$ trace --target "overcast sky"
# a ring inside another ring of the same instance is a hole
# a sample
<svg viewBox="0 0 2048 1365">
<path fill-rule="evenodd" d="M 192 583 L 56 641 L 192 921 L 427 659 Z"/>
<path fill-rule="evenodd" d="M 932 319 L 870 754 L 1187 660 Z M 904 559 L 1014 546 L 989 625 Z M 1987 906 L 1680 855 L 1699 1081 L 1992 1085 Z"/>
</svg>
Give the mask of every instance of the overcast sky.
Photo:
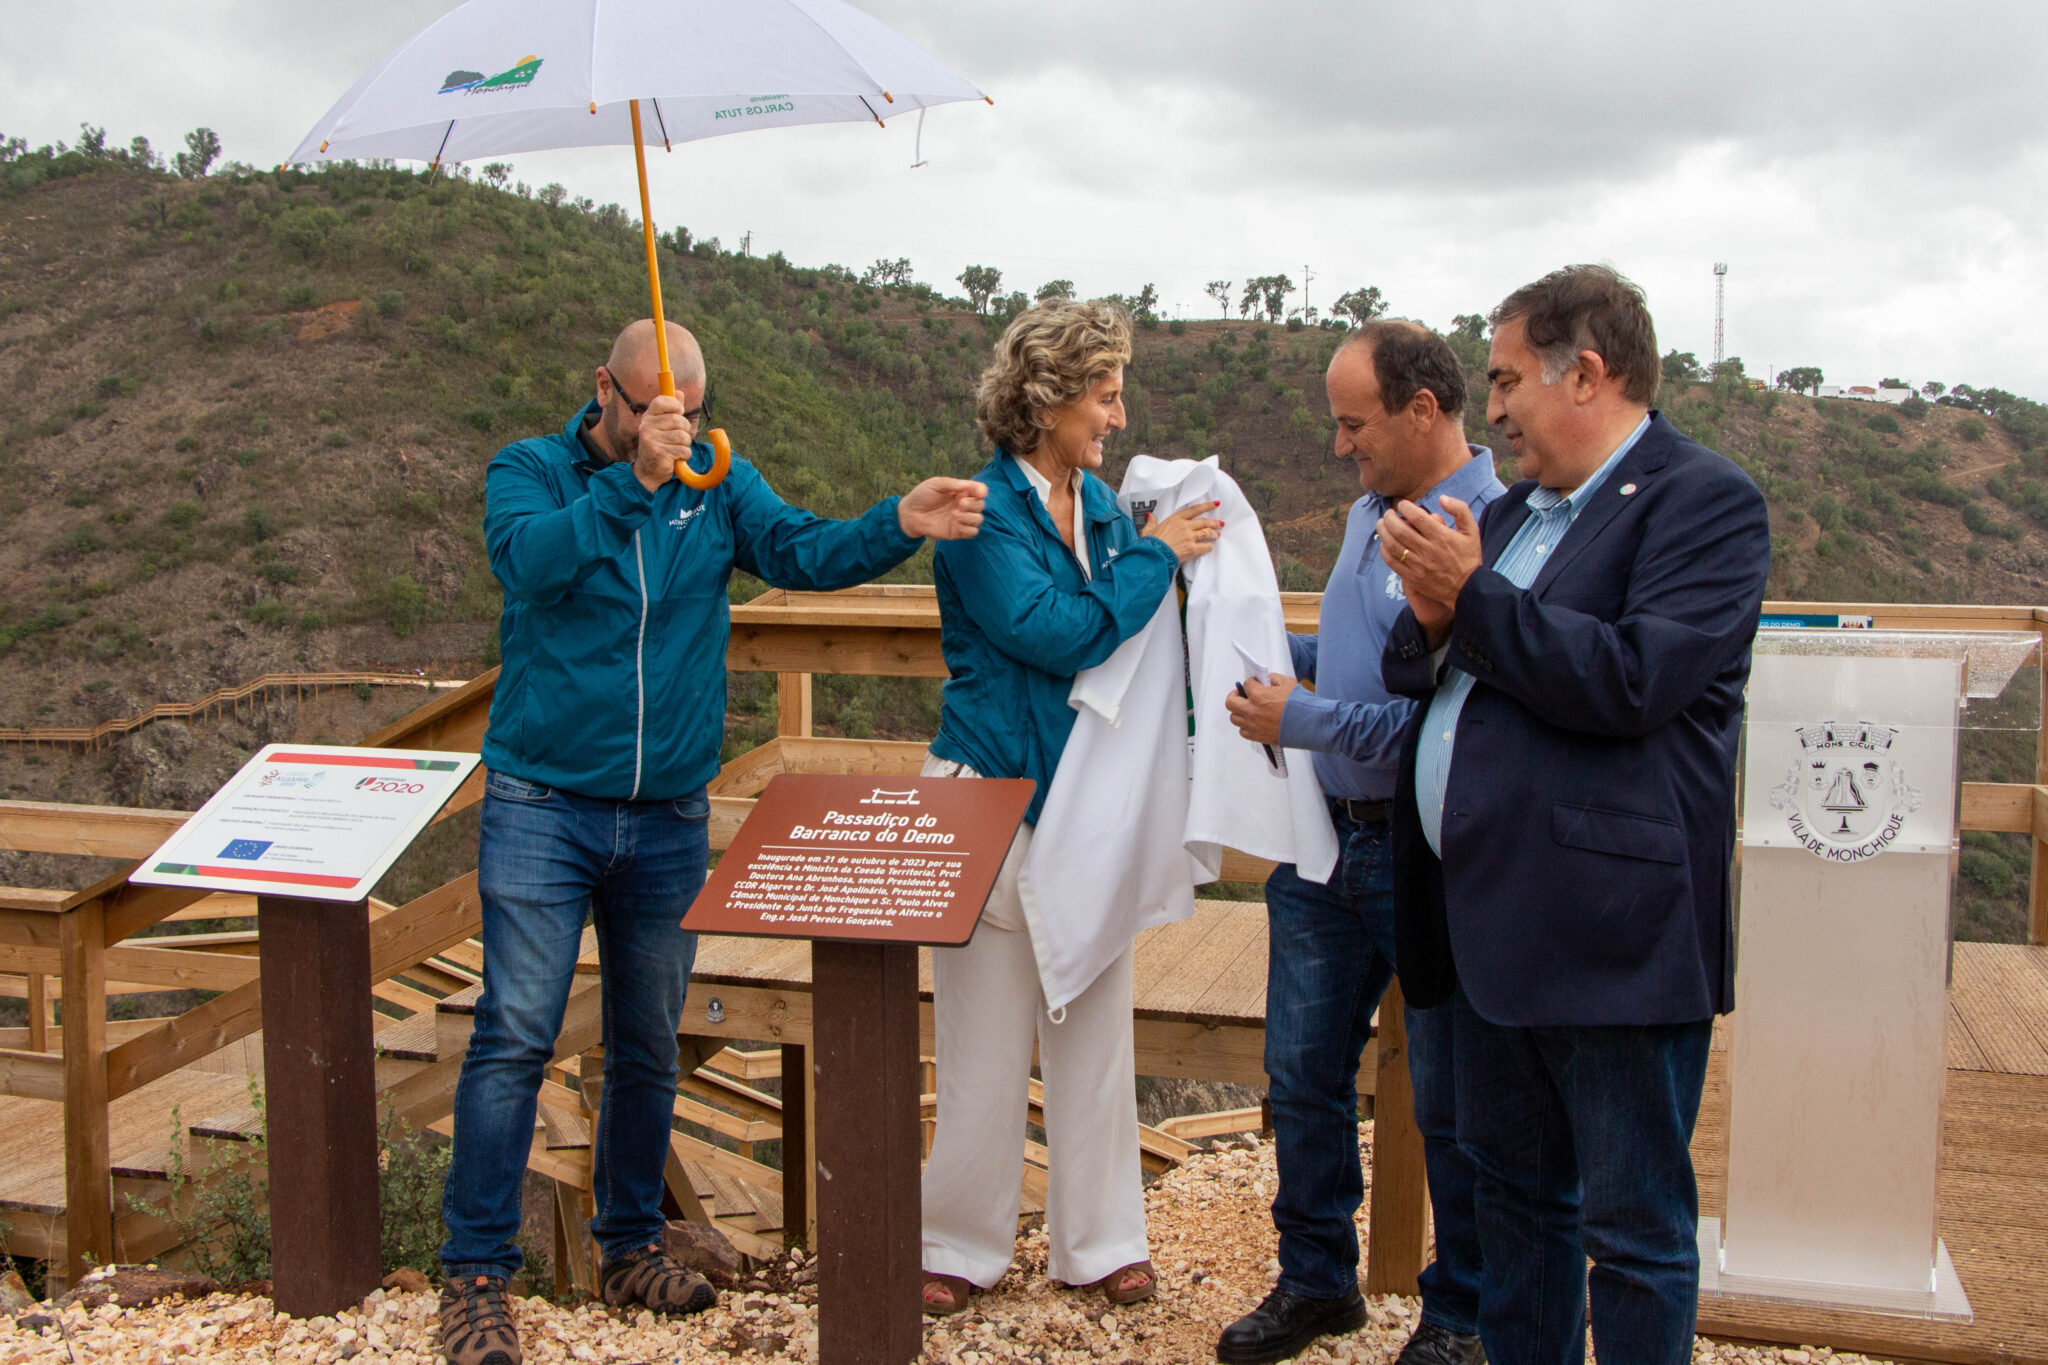
<svg viewBox="0 0 2048 1365">
<path fill-rule="evenodd" d="M 1308 301 L 1324 309 L 1344 289 L 1377 284 L 1396 312 L 1445 327 L 1454 314 L 1486 311 L 1512 288 L 1566 261 L 1606 260 L 1646 288 L 1664 347 L 1711 353 L 1715 260 L 1727 261 L 1727 350 L 1751 371 L 1819 364 L 1834 383 L 1888 377 L 1997 385 L 2048 400 L 2048 350 L 2034 336 L 2048 277 L 2048 128 L 2041 91 L 2048 4 L 1905 5 L 1901 3 L 1654 5 L 1635 0 L 1431 0 L 1430 4 L 1296 0 L 868 0 L 866 6 L 988 91 L 997 103 L 934 109 L 923 131 L 924 168 L 912 170 L 915 120 L 767 131 L 683 145 L 651 160 L 656 220 L 810 264 L 908 256 L 917 278 L 959 293 L 954 277 L 970 262 L 999 267 L 1007 289 L 1068 277 L 1087 295 L 1158 286 L 1167 314 L 1214 315 L 1204 282 L 1312 270 Z M 82 119 L 171 151 L 194 125 L 216 128 L 229 158 L 274 164 L 363 70 L 449 6 L 442 0 L 108 0 L 85 12 L 29 0 L 1 0 L 0 134 L 72 139 Z M 518 178 L 631 205 L 631 154 L 595 149 L 517 158 Z M 669 37 L 687 64 L 689 34 Z"/>
</svg>

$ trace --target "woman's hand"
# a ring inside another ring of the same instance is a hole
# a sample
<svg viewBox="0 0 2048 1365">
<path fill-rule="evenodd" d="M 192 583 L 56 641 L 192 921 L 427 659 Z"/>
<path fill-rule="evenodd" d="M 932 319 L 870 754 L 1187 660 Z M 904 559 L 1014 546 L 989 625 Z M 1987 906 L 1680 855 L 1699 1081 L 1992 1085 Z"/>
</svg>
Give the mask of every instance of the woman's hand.
<svg viewBox="0 0 2048 1365">
<path fill-rule="evenodd" d="M 1144 537 L 1161 539 L 1176 555 L 1182 564 L 1211 553 L 1225 523 L 1206 515 L 1220 505 L 1220 499 L 1207 504 L 1195 503 L 1167 517 L 1151 521 L 1143 533 Z"/>
</svg>

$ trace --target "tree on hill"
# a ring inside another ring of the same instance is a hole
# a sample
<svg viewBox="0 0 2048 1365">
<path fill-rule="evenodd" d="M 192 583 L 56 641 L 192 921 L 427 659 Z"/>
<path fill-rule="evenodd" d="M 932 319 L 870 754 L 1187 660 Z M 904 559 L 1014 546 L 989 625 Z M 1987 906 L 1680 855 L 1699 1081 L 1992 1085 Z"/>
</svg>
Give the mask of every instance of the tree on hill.
<svg viewBox="0 0 2048 1365">
<path fill-rule="evenodd" d="M 1205 287 L 1205 294 L 1217 302 L 1224 318 L 1228 317 L 1231 305 L 1230 301 L 1232 281 L 1226 280 L 1211 280 Z"/>
<path fill-rule="evenodd" d="M 987 314 L 989 299 L 1000 289 L 1001 273 L 999 269 L 978 265 L 968 265 L 956 279 L 965 290 L 972 305 L 978 313 Z"/>
<path fill-rule="evenodd" d="M 1246 281 L 1239 307 L 1240 316 L 1248 316 L 1255 308 L 1265 312 L 1268 321 L 1278 323 L 1286 310 L 1286 296 L 1295 289 L 1291 278 L 1284 274 L 1255 277 Z"/>
<path fill-rule="evenodd" d="M 1459 314 L 1452 319 L 1452 336 L 1469 341 L 1484 341 L 1487 329 L 1487 321 L 1483 314 Z"/>
<path fill-rule="evenodd" d="M 1921 392 L 1927 399 L 1939 399 L 1946 390 L 1947 386 L 1939 381 L 1928 381 L 1922 385 Z"/>
<path fill-rule="evenodd" d="M 185 178 L 198 178 L 204 176 L 214 160 L 220 155 L 221 145 L 217 134 L 209 128 L 199 126 L 184 137 L 188 152 L 175 154 L 174 169 L 179 176 Z"/>
<path fill-rule="evenodd" d="M 911 283 L 912 266 L 908 258 L 900 257 L 894 260 L 878 259 L 863 274 L 861 281 L 865 286 L 906 286 Z"/>
<path fill-rule="evenodd" d="M 1037 302 L 1064 301 L 1073 298 L 1075 291 L 1073 281 L 1066 279 L 1056 279 L 1047 282 L 1039 287 L 1034 296 Z"/>
<path fill-rule="evenodd" d="M 1802 366 L 1782 370 L 1778 372 L 1776 383 L 1778 388 L 1795 392 L 1815 394 L 1825 379 L 1820 367 Z"/>
<path fill-rule="evenodd" d="M 1332 305 L 1332 311 L 1350 319 L 1354 325 L 1363 326 L 1386 313 L 1388 306 L 1380 289 L 1375 286 L 1367 286 L 1349 291 L 1339 296 Z"/>
<path fill-rule="evenodd" d="M 1708 377 L 1705 370 L 1699 363 L 1694 353 L 1677 351 L 1673 349 L 1662 358 L 1662 378 L 1665 383 L 1682 384 L 1702 381 Z"/>
</svg>

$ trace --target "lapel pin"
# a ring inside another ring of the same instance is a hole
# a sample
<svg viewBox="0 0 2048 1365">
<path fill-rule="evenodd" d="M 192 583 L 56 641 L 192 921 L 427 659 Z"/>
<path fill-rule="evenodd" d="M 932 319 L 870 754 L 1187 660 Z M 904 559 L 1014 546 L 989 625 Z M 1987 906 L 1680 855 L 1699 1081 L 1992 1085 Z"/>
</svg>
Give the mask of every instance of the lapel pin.
<svg viewBox="0 0 2048 1365">
<path fill-rule="evenodd" d="M 1637 490 L 1637 485 L 1633 482 L 1622 485 L 1619 491 L 1621 495 L 1626 496 L 1634 494 Z"/>
</svg>

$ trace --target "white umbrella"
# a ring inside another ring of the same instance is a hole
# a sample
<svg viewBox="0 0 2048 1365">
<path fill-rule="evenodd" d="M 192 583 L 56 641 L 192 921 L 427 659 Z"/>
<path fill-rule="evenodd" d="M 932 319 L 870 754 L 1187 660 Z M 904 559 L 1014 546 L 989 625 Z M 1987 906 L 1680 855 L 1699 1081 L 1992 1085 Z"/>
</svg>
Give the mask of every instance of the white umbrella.
<svg viewBox="0 0 2048 1365">
<path fill-rule="evenodd" d="M 641 101 L 649 103 L 650 129 L 665 145 L 754 129 L 834 121 L 873 121 L 938 104 L 988 97 L 891 28 L 838 0 L 470 0 L 408 39 L 363 77 L 323 116 L 287 161 L 390 158 L 443 162 L 567 147 L 634 145 L 663 394 L 673 395 L 645 164 Z M 723 431 L 712 431 L 716 464 L 702 477 L 679 461 L 676 475 L 695 488 L 722 480 L 730 459 Z"/>
</svg>

